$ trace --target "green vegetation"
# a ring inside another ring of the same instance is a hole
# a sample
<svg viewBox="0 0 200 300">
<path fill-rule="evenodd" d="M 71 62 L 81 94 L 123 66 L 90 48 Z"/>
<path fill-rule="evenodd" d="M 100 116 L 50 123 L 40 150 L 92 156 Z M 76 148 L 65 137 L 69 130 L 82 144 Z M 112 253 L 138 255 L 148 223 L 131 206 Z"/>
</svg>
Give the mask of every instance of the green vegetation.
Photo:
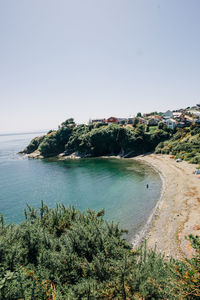
<svg viewBox="0 0 200 300">
<path fill-rule="evenodd" d="M 156 148 L 155 153 L 169 154 L 173 155 L 177 158 L 181 158 L 192 163 L 200 163 L 200 126 L 196 125 L 194 127 L 194 125 L 188 128 L 180 129 L 173 135 L 171 139 L 160 143 Z"/>
<path fill-rule="evenodd" d="M 152 126 L 140 124 L 138 118 L 134 118 L 133 126 L 125 126 L 114 124 L 109 125 L 100 123 L 87 125 L 78 125 L 76 126 L 73 119 L 69 119 L 62 123 L 58 130 L 50 131 L 44 136 L 33 139 L 29 145 L 24 149 L 23 153 L 31 153 L 37 150 L 45 157 L 55 156 L 63 152 L 67 155 L 74 153 L 82 157 L 94 157 L 106 155 L 119 155 L 123 157 L 131 157 L 149 152 L 155 151 L 155 153 L 170 154 L 174 156 L 188 161 L 192 163 L 196 163 L 200 164 L 200 125 L 192 125 L 189 127 L 182 129 L 178 129 L 174 132 L 170 129 L 163 126 L 163 123 L 159 123 L 158 126 Z"/>
<path fill-rule="evenodd" d="M 30 153 L 32 148 L 32 152 L 38 149 L 43 156 L 46 157 L 54 156 L 66 151 L 66 154 L 71 154 L 75 152 L 82 157 L 88 156 L 115 155 L 119 155 L 127 157 L 142 154 L 154 150 L 158 143 L 169 138 L 169 133 L 162 129 L 155 129 L 151 132 L 146 132 L 145 126 L 136 122 L 135 126 L 126 127 L 115 124 L 107 125 L 103 124 L 87 125 L 81 125 L 75 126 L 73 119 L 69 119 L 61 124 L 61 125 L 57 131 L 51 131 L 38 142 L 38 138 L 32 141 L 30 145 L 25 149 L 24 153 Z M 33 143 L 36 147 L 30 147 Z M 29 152 L 25 151 L 28 147 Z"/>
<path fill-rule="evenodd" d="M 56 209 L 51 209 L 42 203 L 38 211 L 30 207 L 25 212 L 26 220 L 18 225 L 5 225 L 2 216 L 0 228 L 0 299 L 74 299 L 184 299 L 199 299 L 200 275 L 200 238 L 191 236 L 189 237 L 196 251 L 196 255 L 193 259 L 184 261 L 166 260 L 160 255 L 143 247 L 134 252 L 131 247 L 122 237 L 124 231 L 119 229 L 117 224 L 103 222 L 104 211 L 96 212 L 89 210 L 85 214 L 71 207 L 67 208 L 59 204 Z"/>
<path fill-rule="evenodd" d="M 24 149 L 23 153 L 28 154 L 32 153 L 33 152 L 38 149 L 39 145 L 40 145 L 44 138 L 44 136 L 40 136 L 42 137 L 37 137 L 32 140 L 31 141 L 28 146 Z"/>
<path fill-rule="evenodd" d="M 149 126 L 149 132 L 150 134 L 154 134 L 155 132 L 158 128 L 157 126 Z"/>
<path fill-rule="evenodd" d="M 38 149 L 44 157 L 54 156 L 64 151 L 65 150 L 65 146 L 69 139 L 73 131 L 74 123 L 73 119 L 69 119 L 62 123 L 60 128 L 56 131 L 50 131 L 44 138 L 41 142 L 38 147 Z"/>
</svg>

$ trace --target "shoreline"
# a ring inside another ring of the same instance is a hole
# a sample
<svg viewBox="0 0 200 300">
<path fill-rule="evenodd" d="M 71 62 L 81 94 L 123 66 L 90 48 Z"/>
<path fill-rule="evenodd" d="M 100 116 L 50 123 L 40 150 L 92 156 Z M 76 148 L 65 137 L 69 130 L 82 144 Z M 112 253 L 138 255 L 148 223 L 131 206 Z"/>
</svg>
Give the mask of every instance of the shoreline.
<svg viewBox="0 0 200 300">
<path fill-rule="evenodd" d="M 142 164 L 145 164 L 154 169 L 155 172 L 159 174 L 162 184 L 161 188 L 161 192 L 157 202 L 155 206 L 152 210 L 145 224 L 141 230 L 135 235 L 131 242 L 132 245 L 134 250 L 141 244 L 146 240 L 148 239 L 148 234 L 149 236 L 155 217 L 157 216 L 160 209 L 161 204 L 162 204 L 165 188 L 166 183 L 164 175 L 154 166 L 151 164 L 147 162 L 142 160 L 142 156 L 139 156 L 131 159 L 142 162 Z"/>
<path fill-rule="evenodd" d="M 179 259 L 186 257 L 191 258 L 194 252 L 190 244 L 184 237 L 190 235 L 188 234 L 200 235 L 200 178 L 193 174 L 197 166 L 184 161 L 177 163 L 174 159 L 170 159 L 170 155 L 165 155 L 148 153 L 148 154 L 130 158 L 124 158 L 138 161 L 151 167 L 159 174 L 162 182 L 162 187 L 160 196 L 147 221 L 141 231 L 134 236 L 131 242 L 134 250 L 136 248 L 146 239 L 148 248 L 156 249 L 157 252 L 161 253 L 167 257 L 173 257 Z M 69 156 L 62 156 L 55 158 L 59 160 L 80 159 L 82 158 L 75 155 Z M 117 156 L 102 156 L 98 158 L 103 158 L 107 159 L 112 158 L 119 159 L 123 159 L 123 157 Z M 32 158 L 43 158 L 37 154 L 35 155 L 25 155 Z"/>
<path fill-rule="evenodd" d="M 186 257 L 191 258 L 194 252 L 190 244 L 184 237 L 190 235 L 188 234 L 200 235 L 200 179 L 193 173 L 198 165 L 190 164 L 184 161 L 178 163 L 168 155 L 163 155 L 149 154 L 151 155 L 139 156 L 132 159 L 146 163 L 155 169 L 160 175 L 162 180 L 164 180 L 160 198 L 143 228 L 133 241 L 134 247 L 145 239 L 147 240 L 147 246 L 150 248 L 156 248 L 156 251 L 163 254 L 167 257 L 173 257 L 179 259 Z"/>
</svg>

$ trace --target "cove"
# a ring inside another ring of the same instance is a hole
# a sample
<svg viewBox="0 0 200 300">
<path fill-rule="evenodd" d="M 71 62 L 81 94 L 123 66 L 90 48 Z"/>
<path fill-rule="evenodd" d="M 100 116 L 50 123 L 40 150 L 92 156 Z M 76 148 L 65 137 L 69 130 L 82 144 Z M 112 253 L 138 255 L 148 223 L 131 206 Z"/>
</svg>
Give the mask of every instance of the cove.
<svg viewBox="0 0 200 300">
<path fill-rule="evenodd" d="M 5 217 L 6 223 L 11 222 L 18 223 L 24 220 L 23 211 L 27 203 L 32 206 L 39 207 L 42 199 L 49 207 L 55 207 L 57 203 L 64 203 L 66 206 L 71 205 L 85 212 L 89 208 L 95 210 L 105 209 L 105 219 L 119 223 L 120 227 L 130 230 L 126 238 L 129 240 L 137 233 L 141 230 L 147 220 L 159 197 L 161 190 L 162 183 L 159 175 L 155 170 L 148 166 L 132 159 L 114 159 L 96 158 L 60 161 L 53 159 L 39 160 L 29 159 L 16 153 L 24 148 L 36 134 L 24 134 L 19 135 L 14 135 L 0 136 L 0 211 Z M 149 186 L 148 190 L 146 187 L 147 183 Z"/>
</svg>

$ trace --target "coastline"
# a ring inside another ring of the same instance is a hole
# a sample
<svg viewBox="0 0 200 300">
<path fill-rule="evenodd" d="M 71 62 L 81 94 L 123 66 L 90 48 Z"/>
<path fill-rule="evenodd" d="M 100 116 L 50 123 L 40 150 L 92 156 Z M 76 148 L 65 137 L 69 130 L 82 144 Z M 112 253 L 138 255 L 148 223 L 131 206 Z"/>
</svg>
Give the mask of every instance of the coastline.
<svg viewBox="0 0 200 300">
<path fill-rule="evenodd" d="M 144 156 L 138 156 L 131 159 L 136 160 L 142 162 L 143 165 L 146 165 L 145 164 L 154 169 L 154 171 L 158 173 L 160 177 L 162 183 L 161 192 L 157 202 L 155 206 L 152 210 L 150 215 L 147 220 L 144 226 L 134 237 L 131 242 L 133 249 L 137 249 L 141 243 L 143 243 L 148 237 L 150 233 L 154 220 L 158 214 L 162 203 L 165 189 L 165 185 L 166 183 L 164 175 L 162 174 L 160 170 L 159 170 L 154 166 L 141 158 Z"/>
<path fill-rule="evenodd" d="M 197 165 L 189 163 L 185 161 L 178 163 L 168 155 L 154 154 L 148 154 L 130 158 L 129 158 L 146 164 L 154 169 L 160 175 L 162 182 L 162 187 L 161 194 L 145 225 L 141 231 L 133 238 L 132 243 L 134 249 L 137 248 L 145 239 L 147 242 L 147 247 L 155 249 L 167 257 L 172 257 L 179 259 L 186 257 L 192 257 L 193 253 L 194 253 L 190 244 L 184 237 L 190 235 L 188 234 L 200 235 L 200 179 L 194 173 Z M 57 156 L 57 160 L 80 159 L 82 158 L 73 153 L 73 155 L 65 156 L 61 155 Z M 36 151 L 31 155 L 25 155 L 31 158 L 43 158 Z M 116 156 L 101 156 L 101 158 L 109 159 L 108 158 L 122 159 L 124 157 Z"/>
<path fill-rule="evenodd" d="M 161 155 L 151 154 L 144 156 L 139 156 L 133 159 L 146 163 L 156 169 L 159 173 L 163 182 L 163 186 L 160 198 L 152 212 L 146 224 L 142 230 L 134 240 L 133 245 L 135 248 L 145 237 L 147 241 L 147 246 L 154 249 L 156 246 L 156 251 L 166 255 L 168 257 L 173 257 L 179 259 L 185 257 L 192 257 L 193 251 L 189 242 L 184 238 L 190 234 L 199 235 L 200 233 L 200 179 L 193 173 L 198 165 L 190 164 L 184 161 L 178 163 L 168 155 Z"/>
</svg>

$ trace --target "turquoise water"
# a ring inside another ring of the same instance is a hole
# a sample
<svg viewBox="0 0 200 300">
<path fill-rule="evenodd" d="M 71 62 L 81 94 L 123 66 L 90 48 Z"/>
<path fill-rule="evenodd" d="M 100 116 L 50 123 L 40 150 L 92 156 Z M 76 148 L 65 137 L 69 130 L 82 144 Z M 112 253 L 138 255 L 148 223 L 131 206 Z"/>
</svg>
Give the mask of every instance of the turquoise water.
<svg viewBox="0 0 200 300">
<path fill-rule="evenodd" d="M 120 226 L 129 230 L 128 240 L 143 227 L 150 213 L 159 197 L 161 189 L 161 181 L 159 175 L 151 168 L 138 162 L 128 159 L 101 159 L 103 158 L 60 161 L 52 160 L 39 160 L 29 159 L 16 153 L 24 148 L 36 134 L 33 134 L 9 135 L 0 136 L 0 212 L 4 214 L 6 222 L 20 223 L 24 218 L 23 211 L 27 203 L 34 207 L 38 207 L 42 200 L 51 207 L 55 207 L 56 203 L 63 203 L 67 206 L 72 205 L 81 210 L 87 210 L 87 208 L 98 210 L 105 208 L 105 218 L 110 221 L 118 222 Z M 147 183 L 149 184 L 149 189 L 145 188 Z"/>
</svg>

